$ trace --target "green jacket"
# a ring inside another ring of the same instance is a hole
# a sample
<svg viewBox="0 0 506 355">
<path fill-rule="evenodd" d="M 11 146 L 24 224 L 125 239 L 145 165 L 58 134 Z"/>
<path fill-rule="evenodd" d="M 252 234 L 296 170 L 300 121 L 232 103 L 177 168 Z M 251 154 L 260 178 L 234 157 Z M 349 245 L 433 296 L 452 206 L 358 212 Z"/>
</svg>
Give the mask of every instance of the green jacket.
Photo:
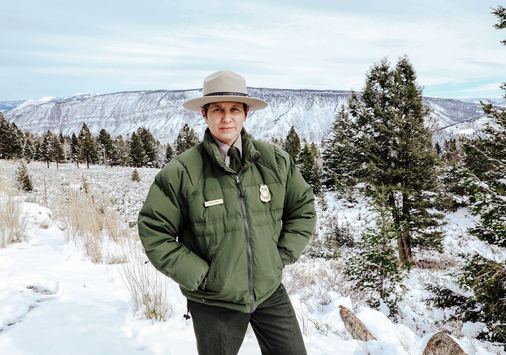
<svg viewBox="0 0 506 355">
<path fill-rule="evenodd" d="M 148 258 L 156 268 L 179 284 L 184 295 L 190 300 L 229 308 L 247 313 L 251 312 L 277 289 L 281 281 L 283 267 L 294 262 L 300 257 L 312 234 L 316 219 L 313 193 L 309 185 L 305 182 L 288 154 L 275 146 L 252 139 L 243 129 L 243 166 L 238 174 L 225 165 L 214 140 L 207 129 L 203 142 L 171 160 L 156 176 L 138 218 L 139 234 Z M 261 201 L 261 189 L 265 190 L 266 185 L 269 190 Z"/>
</svg>

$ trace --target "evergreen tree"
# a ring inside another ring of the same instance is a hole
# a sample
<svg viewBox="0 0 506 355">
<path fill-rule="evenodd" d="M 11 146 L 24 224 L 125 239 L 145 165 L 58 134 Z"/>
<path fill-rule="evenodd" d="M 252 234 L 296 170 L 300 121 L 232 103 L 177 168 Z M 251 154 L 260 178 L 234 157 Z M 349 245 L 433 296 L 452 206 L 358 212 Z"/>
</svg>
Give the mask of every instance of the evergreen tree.
<svg viewBox="0 0 506 355">
<path fill-rule="evenodd" d="M 6 159 L 7 157 L 6 152 L 7 154 L 8 144 L 8 123 L 4 116 L 2 112 L 0 112 L 0 158 L 2 159 Z"/>
<path fill-rule="evenodd" d="M 307 183 L 312 187 L 313 191 L 316 196 L 321 196 L 322 191 L 321 182 L 321 171 L 319 166 L 317 163 L 315 158 L 308 145 L 305 145 L 300 153 L 298 161 L 298 168 L 301 174 Z"/>
<path fill-rule="evenodd" d="M 498 21 L 494 26 L 495 29 L 505 29 L 506 27 L 506 10 L 503 6 L 499 6 L 495 9 L 492 9 L 492 14 L 495 15 Z M 506 45 L 506 40 L 501 41 L 502 45 Z"/>
<path fill-rule="evenodd" d="M 24 135 L 22 131 L 18 128 L 16 124 L 12 122 L 9 127 L 9 131 L 11 138 L 10 153 L 13 158 L 21 158 L 23 154 L 23 147 L 25 143 L 24 140 Z"/>
<path fill-rule="evenodd" d="M 320 154 L 319 150 L 314 142 L 312 143 L 311 144 L 310 149 L 311 153 L 315 159 L 316 160 L 320 159 Z"/>
<path fill-rule="evenodd" d="M 158 143 L 154 138 L 151 132 L 147 128 L 141 127 L 137 130 L 137 135 L 138 135 L 142 143 L 143 148 L 146 155 L 147 165 L 151 167 L 158 167 L 157 147 Z"/>
<path fill-rule="evenodd" d="M 323 161 L 323 167 L 322 182 L 328 189 L 333 190 L 342 191 L 349 187 L 354 186 L 359 182 L 368 176 L 366 166 L 362 163 L 362 159 L 358 155 L 362 155 L 360 144 L 360 128 L 352 118 L 343 105 L 339 110 L 331 127 L 329 137 L 323 141 L 323 151 L 322 155 Z"/>
<path fill-rule="evenodd" d="M 361 249 L 358 255 L 347 260 L 344 273 L 352 282 L 354 288 L 365 292 L 368 296 L 368 303 L 377 308 L 382 301 L 394 309 L 400 297 L 396 292 L 397 287 L 405 275 L 401 269 L 399 261 L 396 255 L 396 244 L 398 237 L 398 232 L 392 218 L 387 198 L 387 189 L 383 187 L 374 187 L 375 198 L 372 207 L 377 216 L 375 229 L 371 228 L 362 235 Z"/>
<path fill-rule="evenodd" d="M 147 157 L 143 147 L 142 142 L 139 136 L 133 131 L 130 141 L 129 145 L 130 149 L 129 158 L 130 156 L 131 165 L 135 167 L 141 167 L 145 165 L 147 161 Z"/>
<path fill-rule="evenodd" d="M 464 185 L 472 195 L 474 203 L 471 207 L 473 214 L 480 216 L 480 221 L 470 232 L 481 240 L 491 244 L 506 247 L 506 135 L 506 108 L 494 107 L 491 103 L 482 103 L 483 111 L 490 118 L 483 132 L 483 136 L 473 140 L 462 140 L 466 156 L 466 170 L 464 170 Z M 500 6 L 492 12 L 500 21 L 494 27 L 500 29 L 506 28 L 506 9 Z M 500 87 L 505 91 L 504 97 L 506 100 L 506 83 Z"/>
<path fill-rule="evenodd" d="M 97 138 L 99 152 L 105 166 L 107 166 L 108 162 L 111 167 L 116 160 L 117 153 L 117 149 L 109 133 L 105 129 L 101 129 Z"/>
<path fill-rule="evenodd" d="M 461 166 L 464 160 L 464 151 L 461 142 L 454 138 L 450 138 L 444 142 L 444 144 L 441 148 L 440 156 L 443 163 L 443 170 L 440 177 L 442 186 L 444 186 L 445 193 L 439 197 L 440 205 L 437 207 L 442 210 L 450 211 L 454 211 L 460 207 L 467 206 L 467 199 L 462 198 L 468 195 L 460 182 L 462 177 Z"/>
<path fill-rule="evenodd" d="M 22 156 L 24 141 L 24 136 L 22 132 L 18 129 L 15 123 L 10 123 L 5 119 L 4 115 L 0 111 L 0 158 L 7 159 L 19 158 Z"/>
<path fill-rule="evenodd" d="M 295 130 L 294 126 L 292 126 L 283 144 L 283 150 L 285 150 L 291 157 L 294 162 L 298 161 L 299 154 L 301 150 L 301 144 L 300 139 L 298 135 Z"/>
<path fill-rule="evenodd" d="M 28 192 L 33 190 L 33 185 L 32 180 L 28 172 L 28 170 L 23 160 L 16 170 L 15 179 L 18 188 L 19 188 L 24 191 Z"/>
<path fill-rule="evenodd" d="M 51 137 L 52 133 L 49 130 L 44 134 L 43 139 L 40 145 L 40 160 L 46 162 L 48 169 L 53 155 L 51 143 Z"/>
<path fill-rule="evenodd" d="M 125 141 L 121 135 L 119 135 L 119 136 L 115 138 L 115 144 L 117 151 L 116 159 L 115 160 L 115 164 L 119 164 L 122 166 L 129 165 L 130 163 L 130 158 L 129 156 L 130 150 L 128 142 Z"/>
<path fill-rule="evenodd" d="M 170 143 L 168 143 L 166 148 L 165 155 L 165 160 L 164 162 L 165 164 L 169 162 L 174 156 L 174 151 Z"/>
<path fill-rule="evenodd" d="M 41 153 L 41 142 L 37 141 L 34 144 L 34 149 L 33 160 L 40 161 L 42 160 Z"/>
<path fill-rule="evenodd" d="M 184 152 L 189 149 L 195 145 L 199 142 L 198 138 L 194 130 L 187 125 L 189 124 L 185 124 L 178 134 L 175 144 L 176 150 L 176 156 Z"/>
<path fill-rule="evenodd" d="M 465 169 L 463 169 L 463 185 L 471 196 L 473 202 L 471 206 L 472 214 L 480 216 L 480 221 L 468 231 L 484 242 L 501 247 L 506 248 L 506 109 L 493 106 L 489 103 L 482 103 L 483 112 L 491 118 L 480 138 L 461 140 L 465 153 Z M 452 309 L 453 319 L 458 319 L 463 322 L 481 322 L 486 324 L 485 330 L 478 334 L 477 338 L 500 343 L 506 346 L 506 276 L 506 262 L 490 259 L 490 252 L 483 253 L 479 251 L 464 256 L 465 265 L 462 272 L 457 275 L 457 282 L 462 290 L 456 291 L 443 286 L 427 286 L 428 290 L 435 294 L 427 302 L 437 307 Z M 501 29 L 506 28 L 506 9 L 500 6 L 492 12 L 500 20 L 494 28 Z M 500 86 L 505 92 L 504 98 L 506 98 L 506 84 Z M 506 45 L 506 41 L 501 42 Z"/>
<path fill-rule="evenodd" d="M 385 186 L 389 210 L 398 232 L 398 248 L 400 259 L 406 267 L 412 260 L 412 247 L 417 246 L 441 250 L 442 233 L 438 228 L 444 215 L 430 211 L 436 202 L 431 198 L 437 191 L 436 169 L 440 163 L 439 158 L 432 144 L 432 134 L 425 124 L 429 117 L 429 109 L 422 103 L 422 89 L 416 82 L 416 74 L 407 57 L 399 58 L 396 68 L 391 69 L 389 62 L 385 59 L 374 65 L 367 74 L 365 87 L 360 95 L 353 92 L 346 108 L 341 109 L 336 117 L 333 133 L 334 148 L 330 149 L 328 144 L 323 158 L 336 166 L 327 166 L 327 176 L 337 180 L 342 179 L 353 183 L 361 181 L 371 186 Z M 339 141 L 336 137 L 343 137 Z"/>
<path fill-rule="evenodd" d="M 77 137 L 74 132 L 72 134 L 70 144 L 70 148 L 69 159 L 74 162 L 76 163 L 77 168 L 79 168 L 79 161 L 80 151 L 79 142 Z"/>
<path fill-rule="evenodd" d="M 82 162 L 86 162 L 88 170 L 90 164 L 95 164 L 98 160 L 98 153 L 97 146 L 96 142 L 89 129 L 85 123 L 83 123 L 81 130 L 78 136 L 79 152 L 78 159 Z"/>
<path fill-rule="evenodd" d="M 25 140 L 25 144 L 23 148 L 23 158 L 27 160 L 27 162 L 30 162 L 33 158 L 34 160 L 35 150 L 35 149 L 31 140 L 29 137 L 26 137 Z"/>
<path fill-rule="evenodd" d="M 138 169 L 134 169 L 133 174 L 132 172 L 131 180 L 135 182 L 140 182 L 141 180 L 140 176 L 137 170 Z"/>
<path fill-rule="evenodd" d="M 65 156 L 62 143 L 61 142 L 58 136 L 54 134 L 50 134 L 51 157 L 52 161 L 55 161 L 57 165 L 57 170 L 59 167 L 59 163 L 65 161 Z"/>
</svg>

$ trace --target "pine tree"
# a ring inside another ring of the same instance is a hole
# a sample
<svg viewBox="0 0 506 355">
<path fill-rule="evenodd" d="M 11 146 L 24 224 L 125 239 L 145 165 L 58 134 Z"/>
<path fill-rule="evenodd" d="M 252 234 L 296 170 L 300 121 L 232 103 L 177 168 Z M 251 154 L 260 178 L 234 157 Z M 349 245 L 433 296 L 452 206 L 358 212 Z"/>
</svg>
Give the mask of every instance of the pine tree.
<svg viewBox="0 0 506 355">
<path fill-rule="evenodd" d="M 283 150 L 285 150 L 291 157 L 294 162 L 298 162 L 299 154 L 301 150 L 301 144 L 300 139 L 296 131 L 295 130 L 294 126 L 292 126 L 288 133 L 286 138 L 283 144 Z"/>
<path fill-rule="evenodd" d="M 5 119 L 4 115 L 0 111 L 0 158 L 4 159 L 8 159 L 19 158 L 22 156 L 24 141 L 24 136 L 22 132 L 18 129 L 15 123 L 10 123 Z"/>
<path fill-rule="evenodd" d="M 51 144 L 51 137 L 52 133 L 49 130 L 44 134 L 43 139 L 40 145 L 40 159 L 45 162 L 47 163 L 47 167 L 49 168 L 52 157 L 53 156 Z"/>
<path fill-rule="evenodd" d="M 189 124 L 185 124 L 178 134 L 175 144 L 176 150 L 176 156 L 184 152 L 189 149 L 195 145 L 199 142 L 198 138 L 194 130 L 187 125 Z"/>
<path fill-rule="evenodd" d="M 360 95 L 353 92 L 348 102 L 348 107 L 339 110 L 333 130 L 333 148 L 327 143 L 323 158 L 327 167 L 326 179 L 343 180 L 347 183 L 366 182 L 370 187 L 385 186 L 389 210 L 399 234 L 398 245 L 399 256 L 404 265 L 409 265 L 413 258 L 412 247 L 416 246 L 441 250 L 442 233 L 438 228 L 444 215 L 430 211 L 435 202 L 430 196 L 436 194 L 438 188 L 436 177 L 436 169 L 440 163 L 439 158 L 432 144 L 432 134 L 425 124 L 429 119 L 430 110 L 422 103 L 422 89 L 416 82 L 416 74 L 407 57 L 399 58 L 396 67 L 391 70 L 389 62 L 385 59 L 374 65 L 367 74 L 365 87 Z"/>
<path fill-rule="evenodd" d="M 35 149 L 31 140 L 29 137 L 26 137 L 25 140 L 25 144 L 23 148 L 23 158 L 28 162 L 30 162 L 33 158 L 34 160 L 35 150 Z"/>
<path fill-rule="evenodd" d="M 165 164 L 169 162 L 174 156 L 174 151 L 170 143 L 168 143 L 166 148 L 165 155 L 165 160 L 164 162 Z"/>
<path fill-rule="evenodd" d="M 34 144 L 34 149 L 33 160 L 40 161 L 42 160 L 41 153 L 41 142 L 37 141 Z"/>
<path fill-rule="evenodd" d="M 61 142 L 59 138 L 59 137 L 54 134 L 50 135 L 51 156 L 51 160 L 56 162 L 57 166 L 57 170 L 59 167 L 59 163 L 65 161 L 65 156 L 62 143 Z"/>
<path fill-rule="evenodd" d="M 23 154 L 23 147 L 25 143 L 24 139 L 24 135 L 23 133 L 17 126 L 13 121 L 10 125 L 9 129 L 9 133 L 11 137 L 10 142 L 10 147 L 9 147 L 11 157 L 16 158 L 21 158 Z"/>
<path fill-rule="evenodd" d="M 117 150 L 117 155 L 115 160 L 115 164 L 118 164 L 122 166 L 129 165 L 130 163 L 130 158 L 129 156 L 130 150 L 128 142 L 125 141 L 121 135 L 117 136 L 119 137 L 116 137 L 114 142 Z"/>
<path fill-rule="evenodd" d="M 79 162 L 80 150 L 78 138 L 76 137 L 75 133 L 72 133 L 70 144 L 70 148 L 69 159 L 74 162 L 76 163 L 77 168 L 79 168 Z"/>
<path fill-rule="evenodd" d="M 398 232 L 391 216 L 392 216 L 388 202 L 387 189 L 383 187 L 373 187 L 375 198 L 371 207 L 377 215 L 376 220 L 376 228 L 369 228 L 367 233 L 362 234 L 361 250 L 358 255 L 347 260 L 344 273 L 350 280 L 353 284 L 354 289 L 364 291 L 368 296 L 368 303 L 377 308 L 382 301 L 394 309 L 400 297 L 396 292 L 397 287 L 405 275 L 401 269 L 399 260 L 396 254 L 396 244 L 398 237 Z"/>
<path fill-rule="evenodd" d="M 16 170 L 15 179 L 18 188 L 19 188 L 24 191 L 28 192 L 33 190 L 33 184 L 26 165 L 24 161 L 23 160 Z"/>
<path fill-rule="evenodd" d="M 328 189 L 333 190 L 342 191 L 349 187 L 355 186 L 359 182 L 367 176 L 367 166 L 362 163 L 362 154 L 360 144 L 360 128 L 352 118 L 344 105 L 339 110 L 331 127 L 329 137 L 323 141 L 323 151 L 322 155 L 323 161 L 323 167 L 322 182 Z"/>
<path fill-rule="evenodd" d="M 141 127 L 137 131 L 137 135 L 138 135 L 142 143 L 143 148 L 145 152 L 147 161 L 147 165 L 151 167 L 158 167 L 157 147 L 159 143 L 155 140 L 151 132 L 147 128 Z"/>
<path fill-rule="evenodd" d="M 135 182 L 140 182 L 141 180 L 140 176 L 137 170 L 138 169 L 134 169 L 133 174 L 132 172 L 131 180 Z"/>
<path fill-rule="evenodd" d="M 97 138 L 98 148 L 104 164 L 107 167 L 108 162 L 111 167 L 116 160 L 117 153 L 117 149 L 109 133 L 105 129 L 101 129 Z"/>
<path fill-rule="evenodd" d="M 145 165 L 147 161 L 147 157 L 143 147 L 142 142 L 139 136 L 133 131 L 130 141 L 129 145 L 130 149 L 129 158 L 130 156 L 131 165 L 135 167 L 141 167 Z"/>
<path fill-rule="evenodd" d="M 321 196 L 322 191 L 321 180 L 321 169 L 317 163 L 315 158 L 308 145 L 306 144 L 302 150 L 299 155 L 298 163 L 298 168 L 301 174 L 307 183 L 312 187 L 313 191 L 316 196 Z"/>
<path fill-rule="evenodd" d="M 85 123 L 83 123 L 81 130 L 78 137 L 79 149 L 79 161 L 86 162 L 88 170 L 90 164 L 95 164 L 98 160 L 98 153 L 97 146 L 96 142 L 89 129 Z"/>
<path fill-rule="evenodd" d="M 461 172 L 463 176 L 463 183 L 473 202 L 471 206 L 472 213 L 480 217 L 479 222 L 468 231 L 484 242 L 504 248 L 506 243 L 506 109 L 493 106 L 489 103 L 482 103 L 483 111 L 490 119 L 481 137 L 474 139 L 465 139 L 461 140 L 465 153 L 465 167 Z M 427 302 L 439 308 L 452 308 L 453 319 L 458 319 L 463 322 L 481 322 L 486 324 L 485 330 L 478 334 L 477 338 L 500 343 L 506 345 L 506 279 L 506 262 L 494 260 L 490 257 L 490 252 L 484 253 L 478 252 L 464 256 L 465 265 L 461 273 L 457 275 L 457 282 L 462 290 L 456 291 L 443 286 L 427 286 L 428 290 L 435 294 Z M 499 20 L 496 29 L 506 28 L 506 9 L 500 6 L 492 12 Z M 506 84 L 500 86 L 505 92 L 504 98 L 506 98 Z M 506 41 L 501 42 L 506 45 Z"/>
</svg>

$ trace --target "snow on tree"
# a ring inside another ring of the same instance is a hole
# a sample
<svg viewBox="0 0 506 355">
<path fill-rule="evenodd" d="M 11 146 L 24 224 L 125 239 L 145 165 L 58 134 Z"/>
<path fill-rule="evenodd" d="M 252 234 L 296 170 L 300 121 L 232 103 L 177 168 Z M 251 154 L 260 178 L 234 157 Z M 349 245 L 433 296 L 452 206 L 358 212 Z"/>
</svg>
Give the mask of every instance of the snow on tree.
<svg viewBox="0 0 506 355">
<path fill-rule="evenodd" d="M 369 186 L 385 186 L 388 204 L 396 229 L 399 233 L 398 248 L 400 259 L 406 266 L 413 261 L 412 247 L 416 246 L 441 250 L 442 233 L 439 229 L 443 216 L 431 210 L 435 203 L 435 198 L 438 188 L 436 176 L 439 158 L 432 144 L 432 136 L 429 116 L 430 110 L 422 101 L 422 90 L 416 81 L 416 73 L 407 57 L 401 57 L 393 69 L 386 58 L 371 67 L 366 76 L 365 86 L 360 94 L 353 92 L 346 107 L 341 108 L 332 127 L 331 138 L 326 142 L 323 155 L 325 170 L 325 183 L 344 186 L 364 182 Z"/>
</svg>

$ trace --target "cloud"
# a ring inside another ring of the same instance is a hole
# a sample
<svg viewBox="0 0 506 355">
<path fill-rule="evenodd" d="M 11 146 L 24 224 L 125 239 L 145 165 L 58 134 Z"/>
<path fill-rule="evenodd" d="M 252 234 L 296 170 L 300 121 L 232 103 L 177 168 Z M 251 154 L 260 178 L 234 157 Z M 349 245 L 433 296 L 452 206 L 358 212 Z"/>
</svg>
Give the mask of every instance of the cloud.
<svg viewBox="0 0 506 355">
<path fill-rule="evenodd" d="M 213 71 L 226 68 L 237 71 L 247 77 L 248 85 L 283 88 L 338 89 L 361 89 L 369 67 L 386 56 L 394 64 L 399 56 L 408 55 L 419 76 L 419 82 L 428 94 L 436 93 L 447 96 L 460 92 L 459 83 L 476 83 L 481 79 L 500 83 L 506 61 L 505 50 L 498 42 L 506 36 L 492 28 L 494 19 L 490 12 L 495 0 L 471 1 L 434 0 L 337 2 L 328 0 L 309 3 L 301 0 L 268 2 L 194 1 L 145 1 L 141 7 L 137 1 L 56 0 L 49 3 L 26 0 L 15 6 L 13 2 L 1 5 L 5 19 L 0 25 L 3 34 L 13 25 L 12 35 L 0 37 L 0 76 L 9 78 L 4 89 L 0 89 L 0 98 L 17 98 L 21 95 L 47 96 L 81 92 L 90 87 L 92 92 L 120 91 L 152 88 L 181 89 L 200 87 L 203 77 Z M 19 86 L 14 77 L 23 77 L 23 83 L 28 82 L 33 73 L 33 91 Z M 468 87 L 468 95 L 481 94 L 486 88 L 478 84 L 474 92 Z M 62 80 L 58 92 L 47 92 L 58 87 L 57 80 Z"/>
</svg>

